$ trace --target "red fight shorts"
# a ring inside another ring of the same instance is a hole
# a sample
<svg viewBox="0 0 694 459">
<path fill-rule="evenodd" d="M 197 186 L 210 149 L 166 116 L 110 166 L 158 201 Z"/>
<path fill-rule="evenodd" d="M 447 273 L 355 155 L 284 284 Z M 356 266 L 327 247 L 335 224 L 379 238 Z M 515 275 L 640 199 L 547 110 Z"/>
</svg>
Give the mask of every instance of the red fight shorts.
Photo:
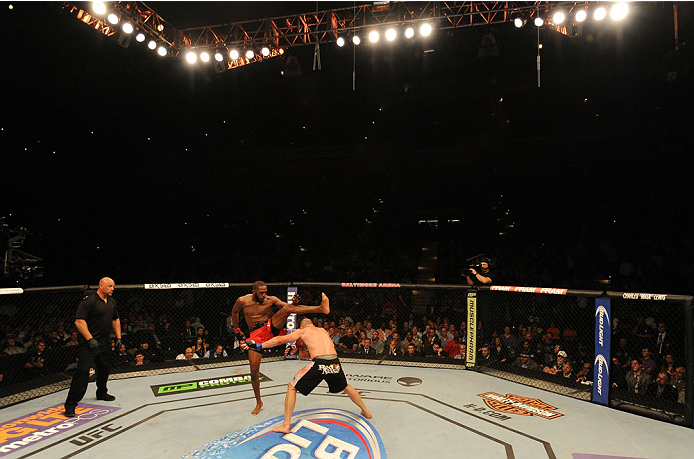
<svg viewBox="0 0 694 459">
<path fill-rule="evenodd" d="M 282 335 L 286 335 L 287 332 L 286 329 L 278 329 L 272 326 L 272 319 L 270 318 L 266 324 L 259 327 L 251 331 L 249 339 L 257 343 L 263 343 L 276 336 Z M 262 352 L 255 349 L 251 349 L 258 352 Z"/>
</svg>

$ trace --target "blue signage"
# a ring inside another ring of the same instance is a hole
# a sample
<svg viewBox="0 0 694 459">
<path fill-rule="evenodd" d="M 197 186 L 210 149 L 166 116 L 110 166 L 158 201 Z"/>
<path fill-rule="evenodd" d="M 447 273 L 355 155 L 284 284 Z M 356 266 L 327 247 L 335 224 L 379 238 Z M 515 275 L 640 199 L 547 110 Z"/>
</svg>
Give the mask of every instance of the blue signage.
<svg viewBox="0 0 694 459">
<path fill-rule="evenodd" d="M 611 359 L 610 354 L 611 322 L 610 299 L 597 298 L 595 302 L 595 348 L 593 388 L 592 401 L 606 405 L 609 403 L 609 390 L 610 384 L 609 371 Z"/>
<path fill-rule="evenodd" d="M 284 458 L 347 457 L 355 459 L 387 459 L 384 445 L 376 429 L 364 418 L 354 413 L 339 409 L 320 408 L 295 412 L 292 418 L 294 422 L 289 434 L 272 432 L 272 429 L 282 424 L 283 416 L 276 417 L 269 420 L 226 435 L 218 440 L 205 444 L 201 450 L 192 452 L 182 457 L 207 458 L 205 457 L 258 459 L 265 458 Z"/>
</svg>

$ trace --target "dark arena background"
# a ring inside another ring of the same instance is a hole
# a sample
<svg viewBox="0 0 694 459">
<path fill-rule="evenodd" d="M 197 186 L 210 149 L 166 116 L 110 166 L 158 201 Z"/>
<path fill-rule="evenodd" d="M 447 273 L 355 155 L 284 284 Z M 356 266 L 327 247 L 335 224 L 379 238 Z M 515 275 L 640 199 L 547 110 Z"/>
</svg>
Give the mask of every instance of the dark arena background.
<svg viewBox="0 0 694 459">
<path fill-rule="evenodd" d="M 144 457 L 410 457 L 425 454 L 459 458 L 462 449 L 477 457 L 656 458 L 690 454 L 694 412 L 692 379 L 694 360 L 692 198 L 689 166 L 694 125 L 691 39 L 694 5 L 688 2 L 7 2 L 0 6 L 0 35 L 3 39 L 0 192 L 0 239 L 4 253 L 0 283 L 0 457 L 67 457 L 120 452 Z M 323 291 L 330 297 L 331 314 L 310 316 L 333 336 L 348 379 L 375 414 L 367 423 L 342 395 L 329 394 L 324 383 L 296 404 L 294 437 L 268 432 L 281 421 L 286 384 L 305 363 L 306 353 L 285 356 L 285 347 L 266 350 L 260 372 L 265 408 L 254 418 L 248 361 L 230 325 L 231 307 L 258 279 L 267 282 L 270 293 L 287 302 L 297 292 L 305 305 L 318 305 Z M 91 383 L 76 418 L 63 417 L 63 403 L 76 367 L 75 310 L 105 275 L 115 280 L 125 349 L 114 349 L 109 388 L 119 398 L 110 404 L 96 400 Z M 468 286 L 467 273 L 489 259 L 492 283 Z M 633 360 L 651 374 L 651 386 L 634 389 Z M 214 359 L 203 355 L 219 344 L 227 355 Z M 364 337 L 374 338 L 375 354 L 364 352 Z M 200 358 L 177 360 L 192 345 Z"/>
</svg>

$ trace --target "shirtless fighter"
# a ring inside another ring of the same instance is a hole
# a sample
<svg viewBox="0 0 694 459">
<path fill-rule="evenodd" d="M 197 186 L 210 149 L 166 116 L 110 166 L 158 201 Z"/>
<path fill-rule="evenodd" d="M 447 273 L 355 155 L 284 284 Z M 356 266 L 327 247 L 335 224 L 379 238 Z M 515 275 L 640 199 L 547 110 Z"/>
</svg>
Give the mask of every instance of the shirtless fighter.
<svg viewBox="0 0 694 459">
<path fill-rule="evenodd" d="M 257 343 L 252 340 L 247 340 L 241 343 L 241 348 L 260 351 L 265 348 L 269 348 L 301 339 L 309 351 L 312 362 L 300 370 L 289 383 L 285 399 L 283 425 L 272 430 L 275 432 L 290 433 L 291 418 L 296 402 L 296 391 L 301 392 L 305 397 L 323 380 L 327 381 L 330 393 L 344 392 L 361 410 L 361 415 L 368 419 L 372 419 L 372 415 L 366 407 L 359 393 L 348 383 L 340 362 L 337 356 L 333 342 L 326 330 L 314 326 L 310 319 L 304 318 L 300 324 L 300 328 L 291 334 L 274 337 L 262 343 Z"/>
<path fill-rule="evenodd" d="M 284 329 L 287 317 L 293 313 L 301 314 L 316 313 L 329 314 L 329 299 L 323 292 L 320 306 L 306 306 L 295 304 L 287 304 L 276 297 L 267 295 L 268 289 L 266 283 L 257 280 L 253 285 L 252 293 L 239 297 L 232 308 L 231 315 L 232 325 L 235 329 L 235 334 L 240 343 L 245 339 L 239 325 L 239 313 L 242 309 L 250 332 L 250 339 L 257 343 L 262 343 L 282 332 L 286 333 Z M 250 414 L 257 415 L 263 406 L 260 394 L 259 372 L 262 355 L 262 351 L 254 348 L 254 352 L 249 352 L 249 360 L 252 386 L 256 400 L 256 406 Z M 273 306 L 281 308 L 273 314 Z"/>
</svg>

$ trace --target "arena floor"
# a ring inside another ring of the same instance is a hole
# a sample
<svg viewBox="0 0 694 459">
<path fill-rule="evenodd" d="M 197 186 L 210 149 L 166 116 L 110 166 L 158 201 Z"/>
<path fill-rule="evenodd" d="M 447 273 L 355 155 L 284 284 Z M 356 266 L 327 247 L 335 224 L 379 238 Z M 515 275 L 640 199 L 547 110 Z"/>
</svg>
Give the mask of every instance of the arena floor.
<svg viewBox="0 0 694 459">
<path fill-rule="evenodd" d="M 359 391 L 374 417 L 368 421 L 360 417 L 358 408 L 343 394 L 330 394 L 323 382 L 309 397 L 298 395 L 291 436 L 270 432 L 281 421 L 286 384 L 306 361 L 267 361 L 261 365 L 264 408 L 257 417 L 250 414 L 255 405 L 246 365 L 109 381 L 109 392 L 117 396 L 117 401 L 109 403 L 95 400 L 95 385 L 91 383 L 75 419 L 61 416 L 66 390 L 3 409 L 0 413 L 0 458 L 116 457 L 133 458 L 213 457 L 266 458 L 326 457 L 359 458 L 563 458 L 586 459 L 688 457 L 694 445 L 694 430 L 611 409 L 471 371 L 343 363 L 350 384 Z"/>
</svg>

